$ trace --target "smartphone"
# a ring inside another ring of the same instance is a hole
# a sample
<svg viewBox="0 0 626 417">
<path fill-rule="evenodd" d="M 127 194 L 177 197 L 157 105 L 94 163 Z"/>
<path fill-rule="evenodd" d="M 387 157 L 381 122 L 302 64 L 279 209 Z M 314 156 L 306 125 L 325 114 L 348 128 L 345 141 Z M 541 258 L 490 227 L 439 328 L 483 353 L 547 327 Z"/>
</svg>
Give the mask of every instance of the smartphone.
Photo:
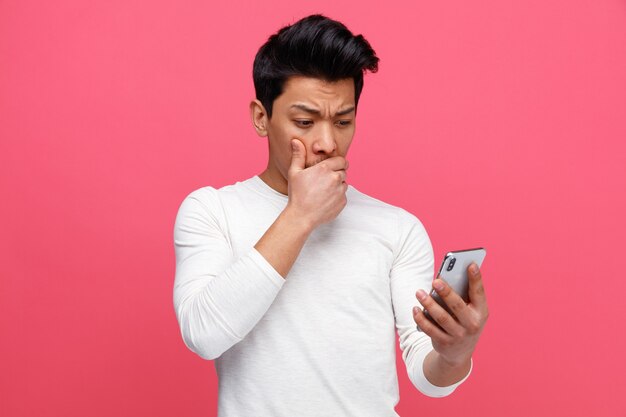
<svg viewBox="0 0 626 417">
<path fill-rule="evenodd" d="M 483 247 L 463 250 L 447 252 L 439 270 L 438 276 L 444 280 L 455 292 L 461 296 L 466 303 L 469 302 L 469 280 L 467 270 L 472 263 L 476 263 L 480 269 L 486 255 L 486 251 Z M 449 313 L 453 315 L 451 310 L 433 288 L 430 294 L 435 301 L 440 305 Z M 428 313 L 424 308 L 424 315 L 436 324 L 437 324 Z M 418 325 L 418 330 L 421 330 Z"/>
</svg>

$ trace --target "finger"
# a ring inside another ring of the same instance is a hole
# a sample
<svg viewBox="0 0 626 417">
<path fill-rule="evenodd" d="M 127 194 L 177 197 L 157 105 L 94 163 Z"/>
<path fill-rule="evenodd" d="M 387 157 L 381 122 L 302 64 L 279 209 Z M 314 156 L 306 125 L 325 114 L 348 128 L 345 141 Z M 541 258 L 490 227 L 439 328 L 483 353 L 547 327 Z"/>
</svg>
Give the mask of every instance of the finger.
<svg viewBox="0 0 626 417">
<path fill-rule="evenodd" d="M 413 317 L 418 329 L 419 330 L 425 333 L 433 339 L 437 340 L 442 342 L 451 340 L 451 336 L 447 334 L 444 330 L 430 320 L 419 307 L 413 307 Z"/>
<path fill-rule="evenodd" d="M 289 170 L 292 171 L 300 171 L 305 169 L 306 155 L 306 149 L 304 145 L 301 141 L 297 139 L 293 139 L 291 142 L 292 147 L 292 151 L 291 164 Z"/>
<path fill-rule="evenodd" d="M 344 157 L 338 156 L 334 157 L 332 157 L 325 160 L 316 165 L 319 166 L 323 165 L 327 167 L 334 171 L 342 170 L 346 170 L 347 168 L 347 161 Z"/>
<path fill-rule="evenodd" d="M 340 171 L 335 171 L 336 173 L 339 184 L 341 184 L 345 182 L 346 178 L 347 175 L 345 170 L 338 170 Z"/>
<path fill-rule="evenodd" d="M 449 335 L 463 335 L 463 328 L 455 319 L 452 315 L 451 315 L 430 296 L 424 290 L 420 289 L 416 294 L 419 301 L 438 325 Z"/>
<path fill-rule="evenodd" d="M 461 296 L 456 293 L 444 280 L 439 277 L 433 281 L 433 287 L 439 296 L 445 303 L 446 306 L 451 310 L 453 314 L 461 324 L 462 326 L 467 328 L 469 326 L 473 323 L 474 315 L 473 313 Z"/>
<path fill-rule="evenodd" d="M 482 311 L 486 311 L 487 306 L 487 302 L 481 272 L 478 266 L 474 262 L 468 267 L 469 285 L 469 295 L 470 303 Z"/>
</svg>

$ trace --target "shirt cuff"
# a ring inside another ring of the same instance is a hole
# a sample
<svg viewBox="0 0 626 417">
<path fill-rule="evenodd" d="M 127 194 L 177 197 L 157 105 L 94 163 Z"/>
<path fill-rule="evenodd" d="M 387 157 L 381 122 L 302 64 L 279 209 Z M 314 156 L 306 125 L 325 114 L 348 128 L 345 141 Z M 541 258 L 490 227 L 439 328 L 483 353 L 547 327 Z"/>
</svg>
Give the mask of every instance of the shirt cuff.
<svg viewBox="0 0 626 417">
<path fill-rule="evenodd" d="M 270 279 L 271 282 L 275 284 L 277 288 L 281 288 L 284 284 L 285 280 L 274 268 L 257 250 L 253 247 L 249 254 L 250 257 L 257 266 L 263 271 L 265 276 Z"/>
</svg>

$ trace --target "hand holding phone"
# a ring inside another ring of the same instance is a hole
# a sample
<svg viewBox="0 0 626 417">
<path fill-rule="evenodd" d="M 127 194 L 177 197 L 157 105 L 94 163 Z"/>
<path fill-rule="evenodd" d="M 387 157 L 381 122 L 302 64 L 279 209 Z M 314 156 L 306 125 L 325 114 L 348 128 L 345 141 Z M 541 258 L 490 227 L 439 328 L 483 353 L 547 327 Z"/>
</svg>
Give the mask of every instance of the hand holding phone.
<svg viewBox="0 0 626 417">
<path fill-rule="evenodd" d="M 444 280 L 451 288 L 455 292 L 467 303 L 469 302 L 469 280 L 467 270 L 472 263 L 476 263 L 480 269 L 487 251 L 483 248 L 470 249 L 448 252 L 444 259 L 439 270 L 438 277 Z M 430 294 L 433 299 L 452 316 L 455 316 L 450 309 L 433 288 Z M 437 324 L 428 313 L 424 308 L 424 315 L 428 318 L 435 324 Z M 418 325 L 417 330 L 421 331 Z"/>
</svg>

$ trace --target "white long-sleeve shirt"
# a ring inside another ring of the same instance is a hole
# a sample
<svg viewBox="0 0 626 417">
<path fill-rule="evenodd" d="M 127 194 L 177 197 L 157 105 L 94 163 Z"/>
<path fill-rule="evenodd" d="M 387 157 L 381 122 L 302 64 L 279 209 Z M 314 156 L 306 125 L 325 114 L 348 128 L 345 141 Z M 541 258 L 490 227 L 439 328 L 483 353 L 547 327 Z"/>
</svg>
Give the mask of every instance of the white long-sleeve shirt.
<svg viewBox="0 0 626 417">
<path fill-rule="evenodd" d="M 417 330 L 412 314 L 412 307 L 418 304 L 415 294 L 418 289 L 430 290 L 433 276 L 433 252 L 429 238 L 421 222 L 412 214 L 368 196 L 349 186 L 346 206 L 336 219 L 315 229 L 309 237 L 285 280 L 253 247 L 287 205 L 288 197 L 276 191 L 257 176 L 220 189 L 205 187 L 191 192 L 180 205 L 174 228 L 176 266 L 174 305 L 184 342 L 194 352 L 206 359 L 214 359 L 218 377 L 218 417 L 398 416 L 394 409 L 399 400 L 396 366 L 395 334 L 396 330 L 408 376 L 416 388 L 426 395 L 436 397 L 448 395 L 465 379 L 449 387 L 434 386 L 423 375 L 423 360 L 432 347 L 430 338 Z"/>
</svg>

